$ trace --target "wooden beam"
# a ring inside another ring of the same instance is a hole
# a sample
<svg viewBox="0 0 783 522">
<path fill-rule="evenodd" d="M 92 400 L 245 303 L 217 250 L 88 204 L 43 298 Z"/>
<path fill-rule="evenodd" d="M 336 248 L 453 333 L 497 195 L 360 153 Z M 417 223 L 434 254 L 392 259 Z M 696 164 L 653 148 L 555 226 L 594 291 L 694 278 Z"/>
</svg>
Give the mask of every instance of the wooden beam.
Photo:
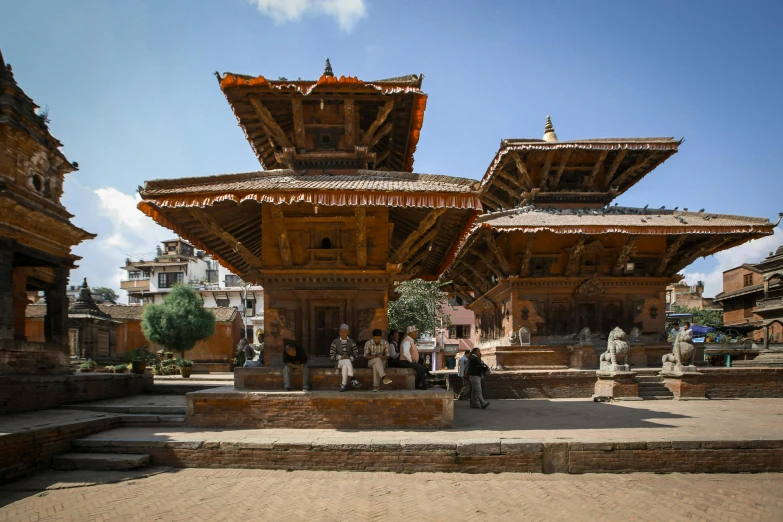
<svg viewBox="0 0 783 522">
<path fill-rule="evenodd" d="M 528 189 L 520 183 L 518 179 L 509 173 L 502 169 L 497 169 L 497 175 L 503 179 L 513 184 L 517 188 L 520 193 Z"/>
<path fill-rule="evenodd" d="M 471 288 L 477 298 L 484 293 L 478 288 L 465 276 L 459 273 L 455 273 L 453 277 L 457 279 L 461 280 Z M 475 297 L 472 299 L 475 300 Z"/>
<path fill-rule="evenodd" d="M 293 147 L 283 131 L 274 119 L 274 118 L 267 108 L 263 105 L 257 97 L 250 95 L 249 100 L 259 118 L 271 134 L 273 138 L 277 141 L 277 145 L 284 148 L 288 148 Z"/>
<path fill-rule="evenodd" d="M 414 258 L 409 262 L 406 265 L 402 272 L 405 273 L 410 273 L 419 263 L 423 262 L 427 258 L 430 253 L 429 246 L 423 250 Z"/>
<path fill-rule="evenodd" d="M 366 229 L 365 219 L 366 214 L 364 205 L 355 207 L 356 231 L 357 267 L 367 267 L 367 252 Z"/>
<path fill-rule="evenodd" d="M 387 122 L 374 136 L 367 145 L 368 149 L 370 149 L 374 146 L 387 134 L 392 130 L 393 126 L 393 122 Z"/>
<path fill-rule="evenodd" d="M 498 198 L 494 196 L 486 190 L 479 196 L 482 200 L 486 198 L 493 206 L 499 208 L 499 209 L 512 208 L 513 205 L 502 201 Z"/>
<path fill-rule="evenodd" d="M 608 188 L 611 182 L 612 178 L 619 167 L 619 166 L 625 157 L 628 151 L 627 148 L 619 151 L 617 155 L 613 161 L 611 166 L 609 170 L 605 173 L 604 180 L 604 187 Z"/>
<path fill-rule="evenodd" d="M 601 153 L 587 180 L 586 187 L 588 188 L 592 187 L 596 177 L 601 168 L 602 167 L 609 152 L 609 150 L 605 150 L 601 152 Z"/>
<path fill-rule="evenodd" d="M 676 263 L 672 264 L 675 273 L 683 269 L 695 261 L 698 257 L 702 257 L 708 255 L 712 252 L 733 239 L 732 235 L 723 235 L 719 236 L 716 236 L 700 245 L 693 248 L 683 253 Z"/>
<path fill-rule="evenodd" d="M 619 186 L 638 170 L 646 164 L 656 156 L 653 154 L 649 156 L 644 156 L 635 164 L 624 172 L 614 181 L 613 186 Z"/>
<path fill-rule="evenodd" d="M 481 285 L 485 285 L 491 288 L 492 286 L 483 275 L 476 270 L 471 266 L 464 262 L 463 259 L 462 263 L 477 279 Z M 480 291 L 477 295 L 483 295 L 486 291 Z M 470 281 L 467 278 L 466 281 Z"/>
<path fill-rule="evenodd" d="M 554 179 L 552 185 L 553 190 L 557 189 L 558 186 L 563 173 L 572 152 L 572 149 L 567 149 L 562 160 L 561 161 Z"/>
<path fill-rule="evenodd" d="M 294 125 L 294 136 L 296 147 L 301 149 L 306 147 L 306 140 L 304 122 L 302 107 L 302 98 L 297 96 L 292 98 L 293 121 Z"/>
<path fill-rule="evenodd" d="M 520 199 L 521 192 L 513 189 L 504 183 L 499 179 L 496 179 L 491 182 L 492 185 L 502 190 L 508 194 L 512 197 L 512 202 Z"/>
<path fill-rule="evenodd" d="M 446 208 L 439 208 L 431 211 L 427 215 L 419 224 L 416 230 L 410 235 L 404 241 L 397 249 L 390 258 L 392 264 L 399 264 L 407 256 L 408 252 L 415 242 L 431 228 L 442 214 L 446 212 Z"/>
<path fill-rule="evenodd" d="M 671 261 L 687 238 L 687 235 L 684 234 L 677 237 L 677 238 L 668 248 L 656 271 L 656 276 L 662 276 Z"/>
<path fill-rule="evenodd" d="M 394 99 L 392 98 L 385 102 L 384 106 L 380 109 L 377 116 L 365 134 L 360 144 L 367 147 L 371 143 L 375 136 L 373 135 L 384 122 L 394 107 Z"/>
<path fill-rule="evenodd" d="M 530 264 L 532 257 L 534 242 L 536 238 L 536 233 L 529 235 L 521 261 L 521 264 L 519 273 L 520 277 L 525 277 L 529 275 L 529 270 Z"/>
<path fill-rule="evenodd" d="M 483 234 L 485 242 L 492 253 L 497 259 L 504 276 L 508 276 L 511 272 L 511 268 L 504 254 L 496 242 L 492 231 L 485 229 Z"/>
<path fill-rule="evenodd" d="M 345 135 L 344 143 L 346 148 L 351 148 L 355 146 L 354 123 L 354 99 L 350 97 L 344 100 Z"/>
<path fill-rule="evenodd" d="M 211 234 L 221 239 L 233 250 L 238 254 L 251 266 L 258 269 L 263 269 L 263 262 L 254 254 L 247 249 L 237 238 L 230 233 L 226 231 L 211 217 L 195 208 L 188 209 L 188 214 L 194 219 Z"/>
<path fill-rule="evenodd" d="M 281 256 L 284 266 L 289 267 L 293 266 L 291 251 L 285 226 L 283 211 L 280 205 L 271 205 L 270 208 L 272 217 L 274 222 L 274 226 L 278 236 L 278 242 Z"/>
<path fill-rule="evenodd" d="M 436 237 L 437 233 L 437 228 L 433 228 L 411 247 L 408 253 L 400 262 L 404 262 L 419 251 L 423 247 L 432 241 Z"/>
<path fill-rule="evenodd" d="M 523 184 L 530 190 L 533 188 L 533 185 L 529 172 L 525 163 L 522 159 L 518 151 L 513 151 L 511 155 L 515 163 Z"/>
<path fill-rule="evenodd" d="M 494 273 L 497 278 L 505 277 L 504 276 L 503 272 L 494 264 L 490 258 L 479 250 L 474 248 L 473 253 L 480 259 L 481 259 L 489 270 Z"/>
<path fill-rule="evenodd" d="M 546 155 L 544 164 L 541 173 L 540 177 L 539 184 L 542 190 L 545 189 L 547 181 L 547 177 L 555 154 L 555 150 L 549 150 Z"/>
<path fill-rule="evenodd" d="M 375 164 L 375 168 L 378 168 L 388 157 L 391 151 L 391 146 L 388 148 L 382 153 L 376 157 Z"/>
<path fill-rule="evenodd" d="M 633 235 L 630 235 L 626 243 L 617 257 L 612 273 L 615 276 L 619 276 L 623 274 L 626 265 L 633 253 L 637 242 L 640 237 L 637 233 Z"/>
<path fill-rule="evenodd" d="M 577 242 L 571 250 L 564 275 L 569 276 L 575 275 L 578 271 L 580 264 L 582 254 L 585 244 L 585 236 L 580 236 Z"/>
</svg>

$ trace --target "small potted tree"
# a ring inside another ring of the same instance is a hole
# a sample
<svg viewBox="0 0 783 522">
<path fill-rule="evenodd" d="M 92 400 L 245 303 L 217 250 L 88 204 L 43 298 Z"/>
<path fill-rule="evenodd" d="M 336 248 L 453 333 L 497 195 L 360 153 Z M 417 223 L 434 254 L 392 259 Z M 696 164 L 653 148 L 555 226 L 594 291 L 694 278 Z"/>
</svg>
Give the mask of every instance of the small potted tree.
<svg viewBox="0 0 783 522">
<path fill-rule="evenodd" d="M 97 367 L 97 363 L 93 360 L 89 360 L 84 363 L 82 363 L 79 367 L 79 371 L 82 373 L 90 373 L 95 371 Z"/>
<path fill-rule="evenodd" d="M 178 359 L 177 364 L 179 367 L 180 373 L 183 378 L 190 378 L 192 373 L 193 361 L 185 359 Z"/>
<path fill-rule="evenodd" d="M 166 351 L 179 352 L 181 361 L 187 361 L 187 365 L 179 363 L 180 371 L 184 378 L 186 372 L 189 378 L 193 363 L 185 359 L 185 352 L 193 348 L 198 341 L 208 338 L 214 333 L 215 324 L 214 317 L 211 313 L 203 308 L 203 303 L 198 294 L 192 289 L 183 285 L 176 285 L 164 299 L 162 304 L 153 304 L 146 307 L 142 315 L 142 330 L 147 339 L 164 347 Z"/>
<path fill-rule="evenodd" d="M 148 362 L 156 359 L 155 354 L 149 351 L 145 345 L 140 347 L 126 352 L 125 357 L 131 364 L 131 372 L 140 375 L 145 372 Z"/>
</svg>

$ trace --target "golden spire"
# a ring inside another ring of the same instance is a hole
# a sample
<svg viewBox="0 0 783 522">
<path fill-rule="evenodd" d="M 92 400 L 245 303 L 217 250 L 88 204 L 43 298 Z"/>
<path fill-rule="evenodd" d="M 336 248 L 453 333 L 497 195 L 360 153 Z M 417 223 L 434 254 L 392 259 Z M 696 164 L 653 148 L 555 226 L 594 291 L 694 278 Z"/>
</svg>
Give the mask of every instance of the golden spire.
<svg viewBox="0 0 783 522">
<path fill-rule="evenodd" d="M 555 131 L 549 115 L 546 116 L 545 132 L 543 136 L 543 140 L 547 142 L 557 142 L 558 140 L 557 136 L 555 133 Z"/>
</svg>

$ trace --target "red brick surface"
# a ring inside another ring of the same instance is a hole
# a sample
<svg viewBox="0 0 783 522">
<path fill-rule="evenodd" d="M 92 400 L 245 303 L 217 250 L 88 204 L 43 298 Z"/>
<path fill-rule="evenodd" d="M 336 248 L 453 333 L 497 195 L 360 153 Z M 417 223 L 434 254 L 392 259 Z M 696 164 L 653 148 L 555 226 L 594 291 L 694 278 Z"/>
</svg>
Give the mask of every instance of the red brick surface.
<svg viewBox="0 0 783 522">
<path fill-rule="evenodd" d="M 152 375 L 118 374 L 101 373 L 99 374 L 49 375 L 0 375 L 0 414 L 4 414 L 53 408 L 67 404 L 114 398 L 143 393 L 153 386 Z"/>
<path fill-rule="evenodd" d="M 234 387 L 254 390 L 278 391 L 283 389 L 282 367 L 267 367 L 263 368 L 234 368 Z M 329 391 L 338 390 L 342 382 L 341 372 L 335 368 L 310 368 L 312 390 L 319 391 Z M 404 368 L 386 368 L 387 376 L 393 380 L 392 384 L 381 386 L 382 390 L 415 390 L 415 370 Z M 355 368 L 355 375 L 362 385 L 364 390 L 371 390 L 373 383 L 372 370 L 368 368 Z M 302 371 L 293 371 L 292 376 L 292 390 L 302 390 Z"/>
</svg>

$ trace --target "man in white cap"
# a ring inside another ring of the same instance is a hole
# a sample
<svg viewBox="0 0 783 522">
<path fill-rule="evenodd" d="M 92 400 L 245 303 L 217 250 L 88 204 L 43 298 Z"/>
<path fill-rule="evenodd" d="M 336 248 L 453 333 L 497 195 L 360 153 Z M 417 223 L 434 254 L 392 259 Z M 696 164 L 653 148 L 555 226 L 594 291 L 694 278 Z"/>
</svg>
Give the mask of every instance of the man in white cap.
<svg viewBox="0 0 783 522">
<path fill-rule="evenodd" d="M 407 329 L 406 335 L 400 346 L 400 358 L 399 366 L 402 368 L 412 368 L 416 373 L 416 388 L 421 389 L 427 389 L 428 387 L 426 380 L 426 370 L 423 365 L 418 364 L 419 354 L 415 341 L 418 335 L 418 331 L 416 325 L 409 325 Z"/>
<path fill-rule="evenodd" d="M 354 340 L 348 337 L 349 329 L 348 324 L 341 324 L 339 332 L 339 337 L 333 341 L 330 347 L 330 359 L 337 361 L 337 368 L 341 370 L 342 376 L 342 382 L 339 391 L 343 392 L 346 391 L 349 377 L 354 388 L 358 388 L 362 385 L 354 377 L 354 370 L 352 362 L 357 358 L 359 354 L 357 345 Z"/>
</svg>

